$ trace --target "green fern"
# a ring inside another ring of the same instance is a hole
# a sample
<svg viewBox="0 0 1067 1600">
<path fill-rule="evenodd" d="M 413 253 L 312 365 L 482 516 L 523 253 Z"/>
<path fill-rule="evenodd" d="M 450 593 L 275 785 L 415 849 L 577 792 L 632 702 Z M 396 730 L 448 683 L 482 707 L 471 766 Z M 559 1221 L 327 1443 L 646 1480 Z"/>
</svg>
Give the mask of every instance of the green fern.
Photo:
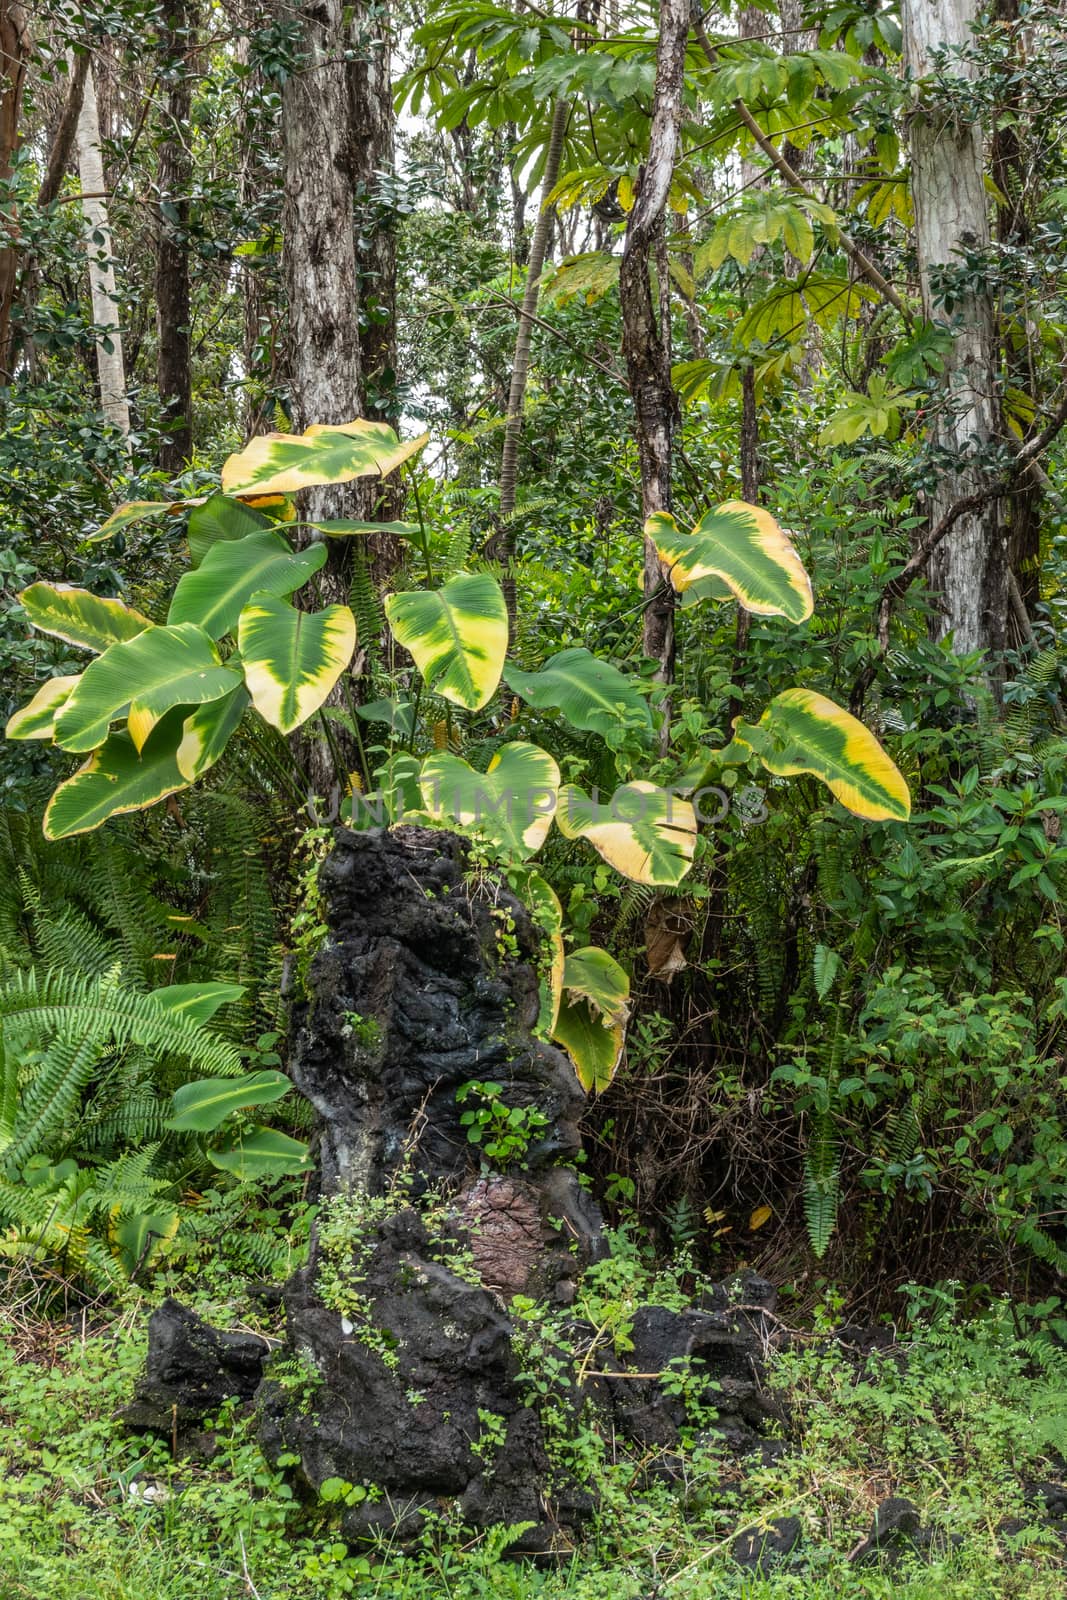
<svg viewBox="0 0 1067 1600">
<path fill-rule="evenodd" d="M 0 988 L 0 1023 L 10 1044 L 13 1035 L 23 1038 L 53 1035 L 119 1045 L 136 1044 L 155 1052 L 182 1056 L 203 1075 L 236 1076 L 244 1069 L 237 1049 L 180 1013 L 166 1010 L 153 995 L 118 988 L 110 976 L 82 976 L 62 971 L 16 972 Z"/>
<path fill-rule="evenodd" d="M 803 1200 L 805 1217 L 811 1247 L 817 1259 L 823 1259 L 837 1225 L 840 1195 L 840 1145 L 832 1112 L 816 1114 L 804 1166 Z"/>
<path fill-rule="evenodd" d="M 365 551 L 357 548 L 353 560 L 349 598 L 349 603 L 356 620 L 358 638 L 370 662 L 376 660 L 380 652 L 380 642 L 385 632 L 386 623 L 380 599 L 373 580 Z"/>
</svg>

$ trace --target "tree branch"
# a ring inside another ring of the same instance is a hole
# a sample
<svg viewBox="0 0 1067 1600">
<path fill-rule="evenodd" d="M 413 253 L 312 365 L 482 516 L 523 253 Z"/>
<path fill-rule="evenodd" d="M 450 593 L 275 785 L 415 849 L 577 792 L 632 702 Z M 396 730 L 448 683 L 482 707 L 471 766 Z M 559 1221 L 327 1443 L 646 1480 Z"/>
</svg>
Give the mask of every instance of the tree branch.
<svg viewBox="0 0 1067 1600">
<path fill-rule="evenodd" d="M 1019 449 L 1004 475 L 986 488 L 957 500 L 920 542 L 899 573 L 884 584 L 878 605 L 876 629 L 877 651 L 856 679 L 850 698 L 850 705 L 854 711 L 863 704 L 864 698 L 888 649 L 893 603 L 902 596 L 923 570 L 929 558 L 961 518 L 1009 492 L 1014 479 L 1030 468 L 1067 425 L 1067 389 L 1046 425 L 1034 437 Z M 1067 382 L 1067 367 L 1063 374 Z"/>
<path fill-rule="evenodd" d="M 842 248 L 852 261 L 857 269 L 900 314 L 910 331 L 913 321 L 912 314 L 904 301 L 875 264 L 839 224 L 837 230 Z M 742 123 L 786 183 L 799 194 L 812 201 L 817 198 L 781 152 L 764 133 L 743 100 L 739 99 L 733 103 Z M 696 22 L 696 34 L 702 50 L 711 65 L 718 66 L 717 56 L 702 22 Z"/>
</svg>

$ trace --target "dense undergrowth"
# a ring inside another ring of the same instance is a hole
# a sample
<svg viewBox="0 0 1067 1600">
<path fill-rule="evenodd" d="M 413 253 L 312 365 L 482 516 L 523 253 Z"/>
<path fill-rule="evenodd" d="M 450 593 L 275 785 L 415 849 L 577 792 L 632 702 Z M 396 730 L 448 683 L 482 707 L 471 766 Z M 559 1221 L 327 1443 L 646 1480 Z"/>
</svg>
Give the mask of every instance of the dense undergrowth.
<svg viewBox="0 0 1067 1600">
<path fill-rule="evenodd" d="M 276 1272 L 296 1263 L 308 1225 L 215 1195 L 202 1202 L 203 1243 L 169 1257 L 152 1298 L 129 1291 L 119 1304 L 38 1319 L 32 1280 L 22 1279 L 22 1299 L 11 1293 L 0 1355 L 0 1595 L 11 1600 L 329 1600 L 346 1595 L 387 1600 L 565 1600 L 787 1600 L 977 1600 L 1052 1600 L 1063 1592 L 1063 1525 L 1050 1522 L 1038 1485 L 1061 1478 L 1067 1441 L 1067 1353 L 1032 1314 L 999 1300 L 978 1317 L 964 1314 L 958 1286 L 911 1291 L 901 1305 L 902 1326 L 858 1350 L 855 1331 L 836 1336 L 832 1306 L 821 1307 L 815 1332 L 792 1335 L 769 1360 L 768 1381 L 784 1408 L 783 1449 L 738 1459 L 726 1454 L 700 1414 L 681 1453 L 624 1455 L 586 1419 L 567 1442 L 601 1504 L 581 1545 L 546 1566 L 501 1559 L 515 1529 L 494 1528 L 476 1537 L 442 1513 L 428 1516 L 417 1549 L 402 1554 L 387 1543 L 352 1552 L 337 1538 L 336 1503 L 301 1507 L 284 1475 L 265 1467 L 249 1418 L 229 1405 L 211 1421 L 209 1459 L 173 1458 L 169 1441 L 129 1435 L 115 1420 L 143 1360 L 145 1312 L 165 1286 L 231 1326 L 267 1328 L 261 1304 L 232 1292 L 247 1264 L 239 1238 L 243 1227 L 271 1244 Z M 859 1565 L 853 1559 L 878 1505 L 893 1495 L 911 1499 L 920 1514 L 927 1548 L 919 1555 L 897 1550 Z M 796 1518 L 800 1539 L 792 1553 L 765 1575 L 737 1564 L 735 1545 L 743 1531 L 758 1538 L 774 1518 Z M 622 1251 L 621 1282 L 648 1292 L 655 1280 L 651 1256 L 635 1280 L 632 1251 Z"/>
</svg>

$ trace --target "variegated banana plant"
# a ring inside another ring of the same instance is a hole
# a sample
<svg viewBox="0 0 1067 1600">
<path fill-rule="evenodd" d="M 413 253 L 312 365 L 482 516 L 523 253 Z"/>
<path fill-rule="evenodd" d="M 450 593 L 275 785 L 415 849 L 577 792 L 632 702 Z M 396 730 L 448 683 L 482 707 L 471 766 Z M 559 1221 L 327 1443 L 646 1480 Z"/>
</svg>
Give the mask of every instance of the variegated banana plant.
<svg viewBox="0 0 1067 1600">
<path fill-rule="evenodd" d="M 138 520 L 188 510 L 189 569 L 177 584 L 166 619 L 158 622 L 122 602 L 75 588 L 36 582 L 19 597 L 33 626 L 93 655 L 82 674 L 53 678 L 7 724 L 13 739 L 47 739 L 88 759 L 54 794 L 45 813 L 45 834 L 56 839 L 97 827 L 112 815 L 143 808 L 195 782 L 215 764 L 249 710 L 288 735 L 321 707 L 353 657 L 356 620 L 344 604 L 308 612 L 290 600 L 325 565 L 327 540 L 386 530 L 419 543 L 423 531 L 412 523 L 321 522 L 317 541 L 296 549 L 285 531 L 296 515 L 293 498 L 304 487 L 388 474 L 416 455 L 426 437 L 403 443 L 385 424 L 360 421 L 257 438 L 222 467 L 222 491 L 193 502 L 134 502 L 120 507 L 92 537 L 100 541 Z M 707 773 L 669 790 L 640 779 L 623 783 L 607 801 L 566 783 L 550 753 L 518 740 L 504 744 L 482 773 L 449 749 L 395 757 L 383 771 L 382 792 L 402 795 L 406 812 L 470 829 L 508 859 L 555 952 L 544 995 L 542 1026 L 569 1050 L 587 1089 L 609 1083 L 621 1052 L 628 997 L 627 975 L 603 950 L 563 953 L 559 901 L 527 863 L 556 825 L 567 839 L 583 839 L 621 874 L 642 885 L 676 886 L 693 866 L 699 828 L 690 795 L 724 766 L 758 760 L 772 776 L 811 773 L 852 813 L 871 820 L 907 820 L 911 801 L 904 778 L 867 727 L 815 691 L 796 687 L 776 696 L 755 724 L 736 718 L 731 744 L 713 755 Z M 618 748 L 619 730 L 650 744 L 653 716 L 636 680 L 581 648 L 563 649 L 534 673 L 507 663 L 508 619 L 501 585 L 485 573 L 459 573 L 444 584 L 387 596 L 384 608 L 396 642 L 410 652 L 428 692 L 472 714 L 488 706 L 503 679 L 511 693 Z M 683 606 L 729 598 L 753 614 L 800 623 L 813 613 L 812 585 L 788 534 L 766 509 L 730 501 L 708 512 L 688 534 L 667 514 L 653 515 L 646 526 Z"/>
<path fill-rule="evenodd" d="M 404 443 L 385 425 L 358 420 L 337 428 L 313 427 L 300 436 L 274 434 L 259 438 L 224 464 L 221 493 L 189 502 L 134 502 L 120 507 L 91 538 L 98 542 L 139 520 L 189 509 L 189 567 L 175 588 L 166 618 L 156 621 L 122 602 L 68 586 L 36 583 L 22 593 L 20 600 L 33 627 L 92 654 L 82 674 L 51 679 L 7 725 L 8 738 L 50 739 L 62 749 L 89 757 L 54 793 L 43 818 L 46 836 L 55 840 L 97 827 L 113 815 L 143 808 L 194 783 L 216 763 L 249 709 L 284 735 L 301 726 L 323 703 L 351 660 L 356 644 L 356 620 L 347 605 L 331 605 L 319 611 L 299 610 L 289 598 L 307 585 L 328 559 L 325 539 L 368 532 L 368 524 L 344 522 L 318 524 L 320 540 L 297 550 L 284 530 L 295 514 L 291 497 L 306 486 L 389 474 L 418 451 L 426 438 Z"/>
</svg>

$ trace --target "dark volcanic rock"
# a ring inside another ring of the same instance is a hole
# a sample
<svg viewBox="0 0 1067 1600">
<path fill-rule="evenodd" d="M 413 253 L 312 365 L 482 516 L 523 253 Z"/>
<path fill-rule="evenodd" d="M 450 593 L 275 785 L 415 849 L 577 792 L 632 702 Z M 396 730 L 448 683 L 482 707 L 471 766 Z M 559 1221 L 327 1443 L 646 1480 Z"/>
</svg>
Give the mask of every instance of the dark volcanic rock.
<svg viewBox="0 0 1067 1600">
<path fill-rule="evenodd" d="M 311 966 L 311 1000 L 295 1012 L 293 1079 L 322 1117 L 323 1176 L 328 1189 L 347 1182 L 377 1193 L 405 1158 L 425 1181 L 462 1180 L 472 1162 L 455 1090 L 470 1080 L 499 1082 L 508 1106 L 537 1107 L 548 1124 L 525 1158 L 533 1171 L 573 1158 L 580 1146 L 577 1122 L 585 1099 L 568 1060 L 557 1048 L 532 1038 L 539 1008 L 540 934 L 522 904 L 495 880 L 484 888 L 466 883 L 467 845 L 454 834 L 405 826 L 389 832 L 338 832 L 334 849 L 319 872 L 330 935 Z M 505 934 L 515 959 L 500 956 Z"/>
<path fill-rule="evenodd" d="M 801 1542 L 802 1530 L 799 1517 L 784 1516 L 770 1519 L 765 1527 L 753 1526 L 742 1531 L 735 1539 L 731 1548 L 733 1560 L 740 1565 L 758 1574 L 766 1574 L 792 1554 Z"/>
<path fill-rule="evenodd" d="M 851 1554 L 851 1560 L 857 1564 L 870 1564 L 882 1556 L 897 1557 L 909 1551 L 914 1551 L 921 1547 L 920 1518 L 918 1510 L 910 1500 L 900 1497 L 891 1497 L 880 1503 L 876 1510 L 869 1534 Z"/>
<path fill-rule="evenodd" d="M 341 833 L 319 876 L 329 934 L 310 968 L 308 1000 L 295 1010 L 292 1076 L 319 1113 L 323 1197 L 309 1262 L 285 1287 L 286 1346 L 260 1375 L 266 1342 L 190 1329 L 187 1342 L 204 1360 L 176 1365 L 167 1350 L 167 1321 L 153 1327 L 141 1425 L 169 1433 L 172 1404 L 199 1415 L 228 1394 L 255 1395 L 261 1442 L 269 1461 L 288 1458 L 297 1487 L 313 1495 L 331 1478 L 367 1492 L 342 1512 L 342 1531 L 353 1544 L 386 1535 L 403 1544 L 419 1535 L 426 1512 L 450 1503 L 472 1526 L 530 1524 L 516 1547 L 532 1553 L 567 1551 L 594 1505 L 588 1486 L 563 1467 L 568 1433 L 588 1424 L 587 1401 L 607 1433 L 671 1455 L 687 1420 L 683 1402 L 656 1375 L 685 1367 L 687 1393 L 719 1416 L 716 1427 L 737 1450 L 752 1448 L 774 1407 L 762 1388 L 760 1362 L 775 1291 L 755 1275 L 710 1293 L 691 1310 L 640 1307 L 625 1365 L 607 1351 L 580 1388 L 576 1372 L 596 1330 L 560 1321 L 586 1267 L 604 1252 L 600 1218 L 567 1162 L 577 1153 L 583 1095 L 568 1058 L 533 1035 L 539 1011 L 540 934 L 521 904 L 490 874 L 468 871 L 468 846 L 452 834 L 407 826 L 387 833 Z M 466 1135 L 455 1091 L 472 1080 L 495 1083 L 507 1108 L 537 1108 L 541 1120 L 519 1164 L 500 1172 L 483 1168 Z M 556 1310 L 555 1333 L 509 1316 L 506 1306 L 517 1294 Z M 548 1448 L 541 1408 L 557 1430 Z"/>
<path fill-rule="evenodd" d="M 405 1210 L 381 1222 L 369 1261 L 362 1249 L 360 1290 L 370 1315 L 355 1322 L 322 1305 L 312 1268 L 294 1276 L 286 1290 L 289 1343 L 320 1376 L 300 1403 L 268 1373 L 258 1398 L 261 1442 L 269 1461 L 286 1452 L 300 1456 L 300 1476 L 314 1490 L 330 1477 L 375 1485 L 382 1497 L 372 1505 L 360 1504 L 344 1524 L 349 1539 L 372 1537 L 384 1530 L 403 1541 L 411 1533 L 412 1509 L 456 1499 L 464 1516 L 474 1524 L 530 1522 L 536 1526 L 525 1547 L 545 1551 L 571 1539 L 563 1530 L 589 1514 L 593 1501 L 578 1485 L 564 1481 L 550 1467 L 539 1420 L 516 1379 L 519 1363 L 513 1340 L 514 1328 L 496 1296 L 435 1258 L 435 1244 L 415 1210 Z"/>
<path fill-rule="evenodd" d="M 198 1422 L 228 1399 L 251 1400 L 262 1380 L 264 1365 L 276 1342 L 257 1335 L 217 1331 L 190 1310 L 169 1296 L 148 1319 L 149 1346 L 145 1373 L 137 1384 L 134 1400 L 120 1412 L 123 1421 L 133 1430 L 168 1434 Z"/>
<path fill-rule="evenodd" d="M 659 1373 L 687 1364 L 696 1398 L 716 1413 L 715 1429 L 737 1453 L 753 1448 L 768 1422 L 783 1420 L 780 1405 L 765 1391 L 762 1381 L 761 1340 L 763 1319 L 758 1312 L 773 1310 L 774 1290 L 754 1273 L 735 1285 L 718 1285 L 703 1301 L 717 1309 L 674 1311 L 658 1306 L 642 1306 L 635 1312 L 632 1333 L 633 1350 L 627 1364 L 641 1373 Z M 637 1381 L 624 1377 L 617 1380 L 606 1378 L 618 1430 L 648 1446 L 667 1447 L 675 1443 L 686 1412 L 681 1399 L 667 1394 L 656 1379 Z M 759 1308 L 754 1312 L 733 1309 L 738 1303 Z"/>
</svg>

